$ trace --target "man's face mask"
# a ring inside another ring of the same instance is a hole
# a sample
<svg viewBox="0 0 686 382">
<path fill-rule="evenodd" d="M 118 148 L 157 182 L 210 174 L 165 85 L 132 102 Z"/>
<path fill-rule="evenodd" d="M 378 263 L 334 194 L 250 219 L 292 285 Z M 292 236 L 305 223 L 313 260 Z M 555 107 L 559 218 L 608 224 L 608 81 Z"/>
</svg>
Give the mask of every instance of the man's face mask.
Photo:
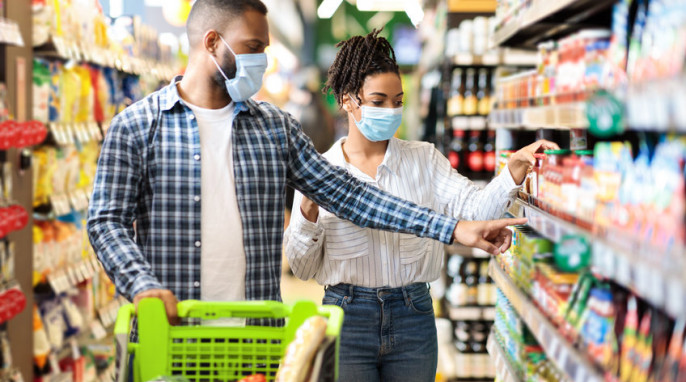
<svg viewBox="0 0 686 382">
<path fill-rule="evenodd" d="M 262 80 L 268 64 L 266 53 L 248 54 L 236 54 L 221 35 L 220 38 L 225 45 L 235 57 L 236 71 L 234 78 L 229 79 L 216 60 L 214 56 L 210 56 L 225 80 L 225 85 L 228 93 L 232 100 L 237 102 L 241 102 L 250 98 L 258 92 L 262 85 Z"/>
</svg>

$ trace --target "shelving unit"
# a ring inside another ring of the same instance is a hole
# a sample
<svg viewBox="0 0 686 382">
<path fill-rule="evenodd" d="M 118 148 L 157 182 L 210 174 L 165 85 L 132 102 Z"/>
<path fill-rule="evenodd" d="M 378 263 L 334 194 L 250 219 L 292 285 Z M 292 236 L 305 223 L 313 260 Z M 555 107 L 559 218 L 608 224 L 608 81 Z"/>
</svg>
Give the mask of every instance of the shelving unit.
<svg viewBox="0 0 686 382">
<path fill-rule="evenodd" d="M 535 66 L 538 57 L 533 52 L 516 49 L 503 48 L 491 51 L 482 55 L 466 53 L 459 53 L 449 59 L 451 65 L 460 66 Z"/>
<path fill-rule="evenodd" d="M 500 268 L 494 259 L 489 263 L 489 272 L 498 287 L 505 295 L 544 349 L 549 359 L 574 382 L 603 382 L 603 376 L 595 366 L 588 360 L 584 354 L 567 341 L 550 321 L 536 306 L 512 281 Z"/>
<path fill-rule="evenodd" d="M 489 336 L 487 344 L 487 349 L 489 354 L 493 359 L 495 363 L 497 379 L 503 382 L 521 382 L 521 379 L 517 375 L 508 358 L 505 351 L 504 351 L 495 338 L 493 331 Z"/>
<path fill-rule="evenodd" d="M 534 49 L 537 43 L 563 34 L 567 34 L 584 27 L 600 24 L 608 25 L 608 22 L 601 23 L 597 20 L 609 20 L 609 11 L 614 1 L 610 0 L 562 0 L 558 1 L 542 0 L 532 0 L 526 8 L 515 10 L 513 14 L 506 15 L 504 24 L 496 27 L 494 42 L 496 46 L 510 46 Z"/>
<path fill-rule="evenodd" d="M 550 240 L 557 242 L 565 235 L 572 234 L 585 236 L 592 244 L 594 270 L 601 275 L 631 290 L 655 306 L 663 309 L 673 317 L 686 317 L 686 284 L 683 277 L 686 272 L 683 256 L 686 252 L 686 248 L 674 248 L 668 252 L 638 241 L 625 235 L 602 232 L 594 233 L 550 214 L 519 199 L 510 208 L 509 213 L 516 217 L 525 217 L 529 220 L 527 224 Z M 656 254 L 649 257 L 645 254 Z"/>
<path fill-rule="evenodd" d="M 458 321 L 473 321 L 477 320 L 492 321 L 495 319 L 495 307 L 491 306 L 448 306 L 448 315 L 451 320 Z"/>
<path fill-rule="evenodd" d="M 493 110 L 489 116 L 489 125 L 498 128 L 530 130 L 538 130 L 542 128 L 559 129 L 588 128 L 589 124 L 586 115 L 586 105 L 583 101 L 564 104 L 514 109 L 505 109 Z"/>
</svg>

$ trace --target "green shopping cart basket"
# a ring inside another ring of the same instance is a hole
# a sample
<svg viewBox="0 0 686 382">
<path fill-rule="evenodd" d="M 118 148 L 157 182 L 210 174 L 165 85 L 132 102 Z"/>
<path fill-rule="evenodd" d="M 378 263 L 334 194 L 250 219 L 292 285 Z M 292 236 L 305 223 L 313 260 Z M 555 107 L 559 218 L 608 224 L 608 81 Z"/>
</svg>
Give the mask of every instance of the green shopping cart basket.
<svg viewBox="0 0 686 382">
<path fill-rule="evenodd" d="M 118 355 L 118 382 L 125 382 L 128 377 L 128 354 L 134 355 L 133 376 L 135 382 L 147 382 L 163 376 L 175 377 L 192 382 L 222 382 L 235 381 L 252 374 L 263 374 L 267 381 L 273 381 L 287 346 L 293 340 L 296 331 L 307 318 L 318 315 L 328 318 L 326 338 L 315 356 L 310 381 L 336 381 L 338 374 L 338 342 L 343 320 L 343 310 L 336 306 L 318 306 L 310 301 L 299 301 L 292 305 L 271 301 L 222 302 L 183 301 L 178 304 L 178 314 L 180 318 L 192 318 L 204 320 L 233 317 L 254 319 L 267 318 L 285 318 L 285 327 L 252 326 L 232 327 L 218 326 L 200 324 L 196 325 L 169 325 L 162 300 L 152 298 L 142 300 L 138 307 L 138 343 L 129 343 L 132 318 L 136 313 L 133 305 L 129 304 L 120 308 L 114 329 Z"/>
</svg>

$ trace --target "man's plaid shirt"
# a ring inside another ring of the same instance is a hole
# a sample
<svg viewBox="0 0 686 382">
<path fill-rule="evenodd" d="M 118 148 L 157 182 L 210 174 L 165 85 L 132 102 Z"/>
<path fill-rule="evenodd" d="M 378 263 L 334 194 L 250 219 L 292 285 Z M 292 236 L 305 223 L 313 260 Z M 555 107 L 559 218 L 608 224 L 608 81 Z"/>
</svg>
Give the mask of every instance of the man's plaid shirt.
<svg viewBox="0 0 686 382">
<path fill-rule="evenodd" d="M 195 197 L 201 195 L 201 165 L 199 131 L 194 115 L 179 96 L 176 86 L 177 79 L 168 86 L 129 107 L 114 118 L 102 145 L 88 217 L 88 231 L 91 243 L 110 278 L 115 282 L 118 292 L 131 299 L 138 293 L 155 288 L 169 289 L 181 300 L 201 298 L 201 208 L 214 208 Z M 236 103 L 232 137 L 235 184 L 243 230 L 246 259 L 245 291 L 247 300 L 281 300 L 280 283 L 284 221 L 285 187 L 290 185 L 329 211 L 360 226 L 403 232 L 450 242 L 457 220 L 399 199 L 357 180 L 343 169 L 330 164 L 318 154 L 296 120 L 270 103 L 249 101 Z M 232 269 L 226 269 L 226 277 L 231 277 Z"/>
</svg>

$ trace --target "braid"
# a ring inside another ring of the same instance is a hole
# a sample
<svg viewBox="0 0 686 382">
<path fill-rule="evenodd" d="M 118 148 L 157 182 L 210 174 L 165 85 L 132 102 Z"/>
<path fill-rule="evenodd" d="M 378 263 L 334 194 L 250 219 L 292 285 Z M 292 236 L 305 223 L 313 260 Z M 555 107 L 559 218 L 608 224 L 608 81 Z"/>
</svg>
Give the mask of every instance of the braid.
<svg viewBox="0 0 686 382">
<path fill-rule="evenodd" d="M 399 74 L 399 70 L 395 58 L 395 53 L 390 43 L 386 38 L 378 36 L 382 29 L 375 29 L 366 36 L 355 36 L 339 43 L 335 46 L 340 49 L 328 71 L 328 80 L 323 90 L 325 94 L 331 91 L 340 106 L 343 95 L 348 94 L 355 95 L 360 103 L 359 92 L 367 75 L 389 72 Z"/>
</svg>

